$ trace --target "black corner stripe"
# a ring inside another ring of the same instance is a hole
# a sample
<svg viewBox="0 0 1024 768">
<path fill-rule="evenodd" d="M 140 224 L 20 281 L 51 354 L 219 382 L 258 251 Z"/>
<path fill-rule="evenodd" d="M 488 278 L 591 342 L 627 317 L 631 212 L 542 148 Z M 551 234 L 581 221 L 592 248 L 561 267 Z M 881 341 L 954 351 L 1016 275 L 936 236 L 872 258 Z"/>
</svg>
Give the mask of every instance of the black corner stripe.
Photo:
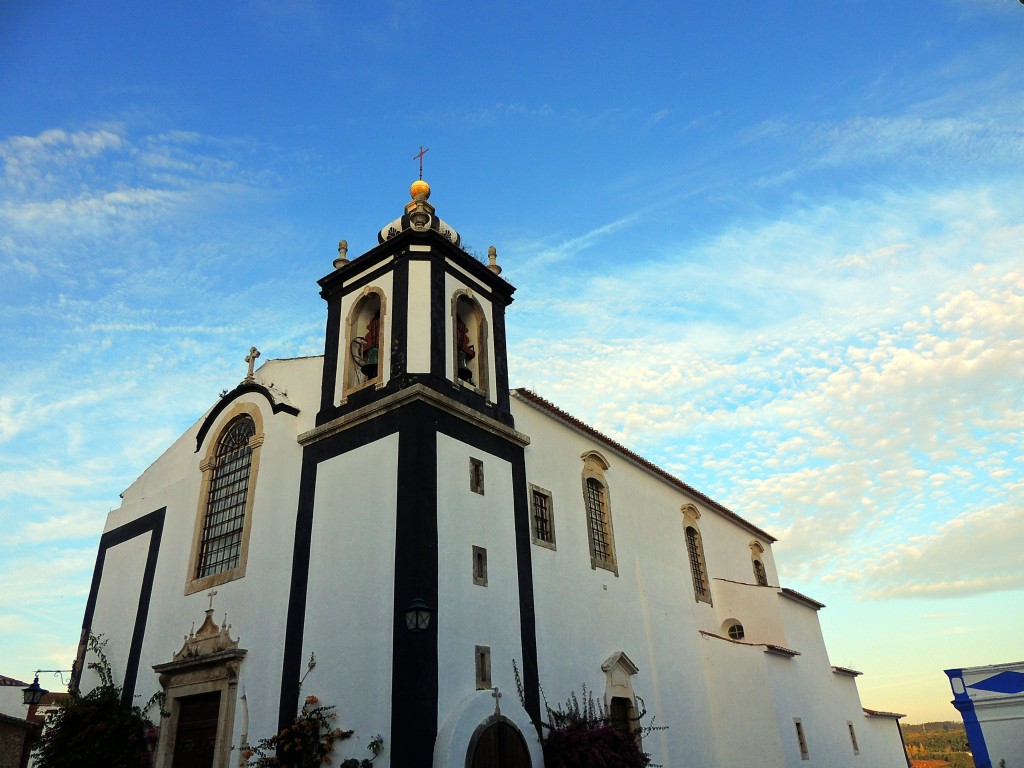
<svg viewBox="0 0 1024 768">
<path fill-rule="evenodd" d="M 123 704 L 129 704 L 133 701 L 155 574 L 166 511 L 164 507 L 103 534 L 101 538 L 83 621 L 83 636 L 91 633 L 95 608 L 102 579 L 106 553 L 109 549 L 146 533 L 151 533 L 147 557 L 144 569 L 130 647 L 124 675 L 122 698 Z M 75 670 L 78 677 L 74 682 L 77 688 L 82 670 Z"/>
</svg>

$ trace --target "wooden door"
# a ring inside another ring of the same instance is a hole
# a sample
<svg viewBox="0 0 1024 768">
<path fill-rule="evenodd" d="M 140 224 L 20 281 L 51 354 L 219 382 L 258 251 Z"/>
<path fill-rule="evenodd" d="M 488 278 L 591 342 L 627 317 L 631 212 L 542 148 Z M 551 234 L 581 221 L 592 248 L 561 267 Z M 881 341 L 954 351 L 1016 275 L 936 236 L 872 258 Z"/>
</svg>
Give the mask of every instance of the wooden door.
<svg viewBox="0 0 1024 768">
<path fill-rule="evenodd" d="M 173 768 L 213 768 L 220 703 L 220 691 L 177 699 L 179 704 L 173 763 Z"/>
<path fill-rule="evenodd" d="M 531 768 L 531 763 L 527 747 L 521 734 L 512 726 L 504 722 L 496 722 L 487 727 L 480 735 L 476 745 L 471 763 L 471 768 Z"/>
</svg>

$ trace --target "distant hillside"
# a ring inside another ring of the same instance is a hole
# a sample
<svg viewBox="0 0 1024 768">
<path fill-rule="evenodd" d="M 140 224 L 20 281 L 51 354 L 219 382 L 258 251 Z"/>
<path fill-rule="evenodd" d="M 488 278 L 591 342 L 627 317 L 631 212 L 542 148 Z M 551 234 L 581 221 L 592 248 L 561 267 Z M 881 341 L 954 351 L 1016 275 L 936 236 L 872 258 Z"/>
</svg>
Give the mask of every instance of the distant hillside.
<svg viewBox="0 0 1024 768">
<path fill-rule="evenodd" d="M 913 768 L 974 768 L 974 761 L 970 754 L 963 722 L 943 721 L 918 724 L 906 724 L 901 726 L 909 757 Z"/>
</svg>

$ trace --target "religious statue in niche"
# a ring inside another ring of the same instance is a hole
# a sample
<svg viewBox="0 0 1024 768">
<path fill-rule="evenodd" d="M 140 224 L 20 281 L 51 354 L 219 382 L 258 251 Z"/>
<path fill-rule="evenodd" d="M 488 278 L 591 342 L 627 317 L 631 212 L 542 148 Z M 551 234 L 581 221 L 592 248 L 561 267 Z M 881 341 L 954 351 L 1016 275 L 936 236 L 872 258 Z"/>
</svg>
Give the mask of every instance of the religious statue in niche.
<svg viewBox="0 0 1024 768">
<path fill-rule="evenodd" d="M 476 354 L 475 345 L 471 344 L 469 339 L 467 326 L 462 320 L 457 318 L 456 328 L 458 342 L 457 347 L 458 372 L 459 378 L 473 384 L 473 375 L 469 365 L 470 361 L 475 358 Z"/>
<path fill-rule="evenodd" d="M 375 378 L 378 370 L 379 354 L 380 324 L 380 315 L 379 310 L 369 322 L 366 334 L 360 345 L 360 354 L 364 361 L 361 366 L 362 373 L 369 378 Z"/>
</svg>

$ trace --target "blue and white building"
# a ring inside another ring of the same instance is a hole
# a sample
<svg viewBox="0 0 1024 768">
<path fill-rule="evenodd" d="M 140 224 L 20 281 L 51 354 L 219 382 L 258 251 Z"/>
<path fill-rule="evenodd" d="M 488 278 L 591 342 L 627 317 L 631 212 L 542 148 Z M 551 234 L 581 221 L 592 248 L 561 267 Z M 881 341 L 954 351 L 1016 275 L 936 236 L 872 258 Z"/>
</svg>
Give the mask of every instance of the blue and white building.
<svg viewBox="0 0 1024 768">
<path fill-rule="evenodd" d="M 1024 662 L 945 670 L 954 696 L 952 704 L 961 713 L 974 760 L 977 768 L 1008 768 L 1024 765 Z"/>
</svg>

